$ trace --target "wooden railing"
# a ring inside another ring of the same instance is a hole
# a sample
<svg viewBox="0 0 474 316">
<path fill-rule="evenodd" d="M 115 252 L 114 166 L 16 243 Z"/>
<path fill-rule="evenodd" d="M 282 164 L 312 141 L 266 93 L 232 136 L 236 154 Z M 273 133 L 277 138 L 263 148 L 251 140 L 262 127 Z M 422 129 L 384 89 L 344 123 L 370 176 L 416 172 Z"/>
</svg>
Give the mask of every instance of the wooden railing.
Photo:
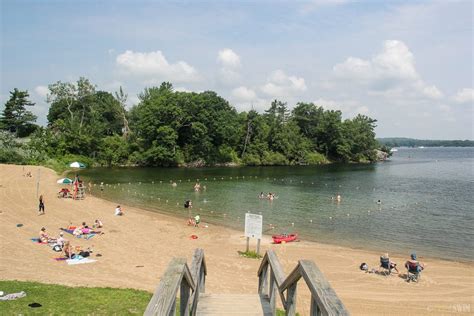
<svg viewBox="0 0 474 316">
<path fill-rule="evenodd" d="M 349 313 L 321 272 L 313 262 L 308 260 L 300 260 L 294 270 L 285 278 L 283 270 L 279 261 L 275 253 L 270 249 L 265 255 L 258 271 L 259 283 L 258 292 L 262 295 L 266 295 L 269 300 L 273 315 L 276 315 L 276 305 L 277 293 L 280 298 L 284 309 L 287 315 L 296 315 L 297 282 L 303 277 L 311 293 L 311 302 L 310 315 L 349 315 Z"/>
<path fill-rule="evenodd" d="M 143 315 L 163 315 L 174 316 L 176 313 L 176 302 L 178 289 L 180 289 L 180 315 L 195 315 L 198 303 L 199 293 L 204 292 L 205 288 L 205 279 L 207 272 L 203 249 L 196 249 L 194 253 L 191 270 L 189 269 L 185 258 L 173 258 L 158 285 L 157 288 L 146 309 Z"/>
</svg>

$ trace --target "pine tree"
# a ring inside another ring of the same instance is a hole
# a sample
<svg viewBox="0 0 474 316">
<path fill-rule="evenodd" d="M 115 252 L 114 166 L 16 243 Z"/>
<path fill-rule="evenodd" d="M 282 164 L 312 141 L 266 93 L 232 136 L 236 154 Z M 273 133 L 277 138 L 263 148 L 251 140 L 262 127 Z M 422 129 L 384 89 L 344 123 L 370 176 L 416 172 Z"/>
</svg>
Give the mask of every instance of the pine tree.
<svg viewBox="0 0 474 316">
<path fill-rule="evenodd" d="M 37 117 L 30 111 L 26 110 L 26 106 L 33 106 L 36 104 L 27 99 L 30 97 L 27 91 L 21 91 L 16 88 L 9 93 L 11 94 L 10 99 L 6 102 L 4 111 L 0 119 L 0 128 L 15 134 L 18 137 L 23 137 L 29 135 L 33 131 L 35 126 L 32 122 L 35 122 Z"/>
</svg>

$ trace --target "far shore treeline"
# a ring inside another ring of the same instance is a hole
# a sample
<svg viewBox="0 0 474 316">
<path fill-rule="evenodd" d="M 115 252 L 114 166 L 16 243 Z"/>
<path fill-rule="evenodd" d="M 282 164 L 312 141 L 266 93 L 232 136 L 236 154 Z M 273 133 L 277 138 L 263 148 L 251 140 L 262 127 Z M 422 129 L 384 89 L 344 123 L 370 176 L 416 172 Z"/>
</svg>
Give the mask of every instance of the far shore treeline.
<svg viewBox="0 0 474 316">
<path fill-rule="evenodd" d="M 398 137 L 400 138 L 377 138 L 378 142 L 389 147 L 418 147 L 422 146 L 427 147 L 474 147 L 474 141 L 470 140 L 425 140 L 408 138 L 404 138 Z"/>
<path fill-rule="evenodd" d="M 24 164 L 42 164 L 57 169 L 68 160 L 79 159 L 88 164 L 110 166 L 136 165 L 143 166 L 198 166 L 221 165 L 302 165 L 334 162 L 374 162 L 377 158 L 376 148 L 389 152 L 387 147 L 382 148 L 375 138 L 376 120 L 363 115 L 343 120 L 341 111 L 327 110 L 312 103 L 297 103 L 291 112 L 286 102 L 273 100 L 264 113 L 259 113 L 254 110 L 239 113 L 229 102 L 212 91 L 198 93 L 174 91 L 171 83 L 165 82 L 158 87 L 145 88 L 139 95 L 139 103 L 126 110 L 127 96 L 122 89 L 114 93 L 100 91 L 87 78 L 81 78 L 76 82 L 57 82 L 50 85 L 47 100 L 49 104 L 48 123 L 46 127 L 35 126 L 36 117 L 27 108 L 35 105 L 29 99 L 29 92 L 13 89 L 0 119 L 1 137 L 0 162 Z"/>
</svg>

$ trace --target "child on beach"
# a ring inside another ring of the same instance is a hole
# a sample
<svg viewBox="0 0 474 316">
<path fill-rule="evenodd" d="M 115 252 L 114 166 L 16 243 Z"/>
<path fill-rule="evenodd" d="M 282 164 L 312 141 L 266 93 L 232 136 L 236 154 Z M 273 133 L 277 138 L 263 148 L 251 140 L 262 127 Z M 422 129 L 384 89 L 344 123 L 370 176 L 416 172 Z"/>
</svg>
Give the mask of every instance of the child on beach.
<svg viewBox="0 0 474 316">
<path fill-rule="evenodd" d="M 124 214 L 119 204 L 115 210 L 115 216 L 123 216 Z"/>
<path fill-rule="evenodd" d="M 103 223 L 98 219 L 96 219 L 94 223 L 93 228 L 101 228 L 103 227 Z"/>
</svg>

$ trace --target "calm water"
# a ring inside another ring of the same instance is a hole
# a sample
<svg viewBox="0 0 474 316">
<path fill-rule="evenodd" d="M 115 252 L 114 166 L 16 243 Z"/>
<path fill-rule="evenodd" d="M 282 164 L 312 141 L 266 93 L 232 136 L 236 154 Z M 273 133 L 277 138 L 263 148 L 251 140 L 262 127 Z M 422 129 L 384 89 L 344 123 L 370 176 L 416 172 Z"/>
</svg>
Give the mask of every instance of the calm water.
<svg viewBox="0 0 474 316">
<path fill-rule="evenodd" d="M 265 233 L 297 232 L 304 239 L 353 247 L 405 253 L 416 250 L 418 255 L 472 261 L 474 257 L 474 212 L 473 170 L 474 148 L 430 148 L 406 149 L 402 148 L 387 162 L 370 165 L 335 165 L 316 167 L 280 167 L 208 168 L 201 169 L 125 168 L 110 169 L 100 168 L 81 171 L 81 178 L 97 184 L 104 181 L 105 187 L 103 197 L 118 203 L 129 204 L 152 210 L 165 210 L 176 215 L 186 217 L 189 213 L 182 205 L 187 198 L 193 201 L 193 214 L 199 213 L 205 222 L 222 224 L 243 230 L 245 212 L 263 214 Z M 279 197 L 271 202 L 257 197 L 261 191 L 274 193 Z M 197 179 L 207 187 L 206 191 L 197 193 L 192 190 Z M 330 198 L 341 194 L 342 200 L 339 204 Z M 98 185 L 93 187 L 95 195 L 101 195 Z M 177 182 L 177 187 L 172 187 L 171 182 Z M 272 231 L 270 224 L 276 226 Z M 383 204 L 377 205 L 379 199 Z"/>
</svg>

